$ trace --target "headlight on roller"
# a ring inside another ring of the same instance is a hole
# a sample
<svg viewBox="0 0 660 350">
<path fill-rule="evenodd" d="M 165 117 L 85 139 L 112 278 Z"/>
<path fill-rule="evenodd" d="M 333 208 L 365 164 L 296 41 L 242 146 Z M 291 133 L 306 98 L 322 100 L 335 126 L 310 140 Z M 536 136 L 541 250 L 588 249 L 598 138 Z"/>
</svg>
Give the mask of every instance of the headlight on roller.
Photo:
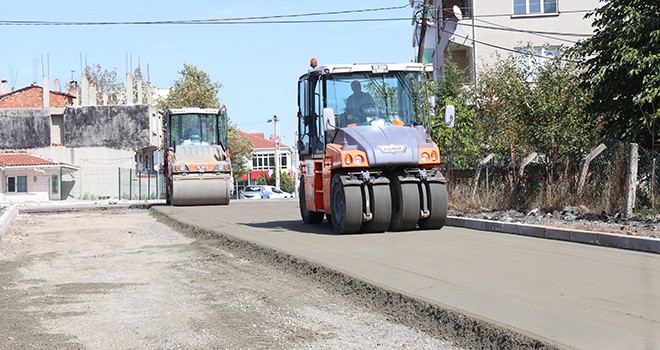
<svg viewBox="0 0 660 350">
<path fill-rule="evenodd" d="M 421 155 L 421 160 L 424 162 L 428 162 L 430 157 L 429 158 L 429 154 L 425 152 L 424 151 Z"/>
<path fill-rule="evenodd" d="M 213 170 L 215 172 L 226 171 L 230 171 L 231 169 L 231 167 L 229 163 L 217 163 Z"/>
<path fill-rule="evenodd" d="M 185 172 L 189 171 L 187 166 L 184 164 L 173 163 L 172 166 L 172 167 L 173 172 Z"/>
<path fill-rule="evenodd" d="M 364 160 L 362 156 L 360 155 L 356 155 L 354 159 L 354 162 L 359 165 L 360 164 L 362 164 Z"/>
<path fill-rule="evenodd" d="M 348 165 L 352 164 L 353 160 L 351 155 L 350 154 L 346 154 L 344 160 L 345 164 Z"/>
</svg>

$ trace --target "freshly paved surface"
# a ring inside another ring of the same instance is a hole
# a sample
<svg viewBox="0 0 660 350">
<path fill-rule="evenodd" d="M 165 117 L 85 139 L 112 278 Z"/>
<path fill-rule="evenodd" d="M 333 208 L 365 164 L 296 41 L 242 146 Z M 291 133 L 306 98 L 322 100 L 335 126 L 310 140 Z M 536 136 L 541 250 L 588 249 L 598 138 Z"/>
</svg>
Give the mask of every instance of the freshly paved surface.
<svg viewBox="0 0 660 350">
<path fill-rule="evenodd" d="M 333 234 L 330 224 L 306 225 L 299 218 L 297 200 L 277 201 L 234 201 L 228 206 L 182 207 L 156 206 L 152 207 L 182 222 L 254 242 L 328 266 L 372 283 L 495 323 L 518 330 L 537 338 L 580 349 L 660 349 L 660 255 L 452 227 L 446 227 L 438 231 L 422 231 L 338 236 Z"/>
</svg>

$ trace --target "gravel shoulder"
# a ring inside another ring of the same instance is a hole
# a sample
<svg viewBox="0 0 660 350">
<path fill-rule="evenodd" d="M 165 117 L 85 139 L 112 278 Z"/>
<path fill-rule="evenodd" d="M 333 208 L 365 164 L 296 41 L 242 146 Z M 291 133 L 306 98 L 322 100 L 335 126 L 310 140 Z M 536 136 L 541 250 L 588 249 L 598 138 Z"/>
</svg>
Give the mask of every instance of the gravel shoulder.
<svg viewBox="0 0 660 350">
<path fill-rule="evenodd" d="M 119 209 L 115 210 L 33 214 L 18 213 L 0 243 L 0 349 L 319 349 L 457 349 L 453 345 L 424 332 L 392 321 L 387 315 L 360 303 L 320 283 L 241 256 L 212 240 L 177 232 L 143 210 Z"/>
</svg>

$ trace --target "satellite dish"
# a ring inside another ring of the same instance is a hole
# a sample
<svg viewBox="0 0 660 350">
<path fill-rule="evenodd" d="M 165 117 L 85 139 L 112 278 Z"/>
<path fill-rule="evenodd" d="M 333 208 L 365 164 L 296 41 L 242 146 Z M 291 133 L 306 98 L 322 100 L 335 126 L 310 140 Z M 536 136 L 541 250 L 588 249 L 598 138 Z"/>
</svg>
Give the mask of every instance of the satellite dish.
<svg viewBox="0 0 660 350">
<path fill-rule="evenodd" d="M 454 5 L 452 8 L 454 16 L 459 20 L 461 20 L 463 19 L 463 15 L 461 10 L 459 6 L 458 5 Z"/>
</svg>

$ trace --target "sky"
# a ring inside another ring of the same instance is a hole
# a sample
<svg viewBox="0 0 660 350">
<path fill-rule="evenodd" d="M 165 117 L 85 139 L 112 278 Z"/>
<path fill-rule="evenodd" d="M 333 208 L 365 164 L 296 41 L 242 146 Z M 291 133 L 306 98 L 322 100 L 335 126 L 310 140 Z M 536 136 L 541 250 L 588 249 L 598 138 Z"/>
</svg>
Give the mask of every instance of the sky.
<svg viewBox="0 0 660 350">
<path fill-rule="evenodd" d="M 41 83 L 43 73 L 48 73 L 51 83 L 57 78 L 63 89 L 72 78 L 78 81 L 85 65 L 100 64 L 103 69 L 116 69 L 123 82 L 126 73 L 139 66 L 148 74 L 153 87 L 168 88 L 179 78 L 184 64 L 191 64 L 208 73 L 212 81 L 223 84 L 218 95 L 221 103 L 227 106 L 231 121 L 244 131 L 264 132 L 267 138 L 274 133 L 274 125 L 266 121 L 276 115 L 280 121 L 280 132 L 283 144 L 294 145 L 294 133 L 297 128 L 297 79 L 309 69 L 310 58 L 317 58 L 319 65 L 350 63 L 400 63 L 414 60 L 416 50 L 412 46 L 413 26 L 410 19 L 414 13 L 407 0 L 158 0 L 73 1 L 23 0 L 19 1 L 1 1 L 0 6 L 0 21 L 95 22 L 142 22 L 201 20 L 304 14 L 395 7 L 399 9 L 342 14 L 280 18 L 289 21 L 313 21 L 313 23 L 261 24 L 196 24 L 102 25 L 0 25 L 0 79 L 7 79 L 12 87 L 21 88 L 35 82 Z M 404 19 L 400 20 L 347 22 L 318 22 L 324 20 L 369 19 Z"/>
</svg>

